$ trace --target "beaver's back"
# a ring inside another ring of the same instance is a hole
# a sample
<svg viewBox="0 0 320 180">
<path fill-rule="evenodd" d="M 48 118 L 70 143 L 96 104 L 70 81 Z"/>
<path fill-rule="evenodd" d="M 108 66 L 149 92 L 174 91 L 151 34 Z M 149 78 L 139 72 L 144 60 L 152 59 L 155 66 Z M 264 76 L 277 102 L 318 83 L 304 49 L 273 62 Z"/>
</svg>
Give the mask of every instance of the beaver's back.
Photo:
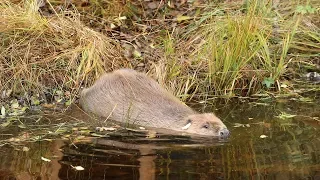
<svg viewBox="0 0 320 180">
<path fill-rule="evenodd" d="M 110 73 L 108 73 L 99 78 L 93 86 L 84 90 L 81 94 L 80 103 L 84 110 L 92 112 L 100 116 L 109 117 L 114 120 L 121 121 L 128 121 L 131 123 L 137 123 L 141 125 L 163 128 L 175 128 L 174 126 L 181 128 L 184 124 L 183 119 L 189 115 L 195 113 L 191 109 L 181 102 L 175 97 L 160 86 L 156 81 L 141 73 L 139 73 L 133 70 L 125 69 L 121 69 Z"/>
</svg>

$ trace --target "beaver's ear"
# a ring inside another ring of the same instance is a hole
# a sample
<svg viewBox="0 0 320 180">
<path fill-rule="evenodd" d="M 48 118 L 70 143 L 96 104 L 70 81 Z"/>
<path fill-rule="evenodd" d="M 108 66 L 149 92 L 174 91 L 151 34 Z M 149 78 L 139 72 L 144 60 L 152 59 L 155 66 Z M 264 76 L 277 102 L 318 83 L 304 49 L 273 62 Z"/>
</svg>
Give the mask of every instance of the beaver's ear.
<svg viewBox="0 0 320 180">
<path fill-rule="evenodd" d="M 192 124 L 192 120 L 190 119 L 188 119 L 187 122 L 187 124 L 180 129 L 184 130 L 187 130 Z"/>
</svg>

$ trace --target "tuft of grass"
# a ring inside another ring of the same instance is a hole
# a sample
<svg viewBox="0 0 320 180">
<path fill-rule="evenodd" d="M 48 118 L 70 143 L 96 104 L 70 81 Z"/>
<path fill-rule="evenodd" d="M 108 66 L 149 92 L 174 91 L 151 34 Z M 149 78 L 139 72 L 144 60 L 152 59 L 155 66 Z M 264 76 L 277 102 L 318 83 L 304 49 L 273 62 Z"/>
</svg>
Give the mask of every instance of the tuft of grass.
<svg viewBox="0 0 320 180">
<path fill-rule="evenodd" d="M 226 8 L 223 12 L 219 6 L 211 12 L 221 12 L 212 14 L 211 18 L 205 17 L 206 21 L 200 19 L 202 26 L 194 31 L 195 37 L 199 38 L 199 31 L 203 42 L 192 56 L 194 64 L 202 63 L 202 80 L 198 90 L 206 96 L 228 96 L 226 97 L 249 95 L 257 92 L 265 88 L 275 88 L 280 90 L 281 82 L 281 78 L 286 74 L 288 66 L 293 58 L 289 53 L 297 39 L 296 36 L 301 27 L 301 22 L 303 15 L 294 9 L 290 11 L 281 9 L 281 5 L 266 1 L 251 0 L 246 2 L 242 8 L 231 11 Z M 298 4 L 292 4 L 294 8 Z M 283 12 L 286 14 L 280 14 L 277 12 Z M 311 43 L 315 46 L 315 43 Z"/>
<path fill-rule="evenodd" d="M 167 30 L 165 36 L 161 39 L 163 48 L 164 54 L 160 61 L 155 64 L 155 76 L 158 81 L 162 86 L 166 87 L 183 101 L 188 99 L 192 99 L 192 97 L 196 95 L 197 81 L 197 76 L 198 70 L 191 71 L 189 70 L 190 63 L 187 59 L 183 59 L 185 51 L 182 51 L 175 46 L 179 43 Z"/>
<path fill-rule="evenodd" d="M 74 96 L 81 86 L 85 86 L 90 84 L 103 72 L 118 68 L 123 65 L 128 65 L 122 58 L 120 52 L 121 50 L 115 41 L 98 32 L 92 30 L 81 23 L 78 12 L 65 12 L 48 17 L 41 16 L 38 12 L 38 6 L 37 1 L 29 0 L 24 3 L 18 4 L 13 4 L 8 1 L 4 1 L 0 2 L 0 39 L 2 39 L 0 46 L 0 61 L 1 65 L 0 78 L 0 92 L 8 89 L 12 89 L 14 93 L 22 93 L 31 91 L 42 92 L 55 88 L 69 90 Z"/>
<path fill-rule="evenodd" d="M 320 4 L 316 0 L 302 1 L 297 0 L 288 2 L 272 1 L 247 0 L 241 5 L 239 1 L 232 3 L 223 3 L 211 5 L 206 12 L 201 15 L 196 22 L 189 24 L 184 33 L 180 37 L 174 36 L 169 31 L 163 39 L 164 58 L 156 65 L 162 70 L 157 72 L 158 76 L 176 95 L 188 99 L 195 97 L 205 99 L 216 96 L 224 97 L 243 96 L 248 96 L 265 90 L 281 92 L 287 80 L 294 79 L 302 63 L 309 67 L 314 65 L 316 69 L 320 65 L 315 65 L 319 57 L 319 27 L 320 23 L 318 18 L 319 12 L 317 8 Z"/>
</svg>

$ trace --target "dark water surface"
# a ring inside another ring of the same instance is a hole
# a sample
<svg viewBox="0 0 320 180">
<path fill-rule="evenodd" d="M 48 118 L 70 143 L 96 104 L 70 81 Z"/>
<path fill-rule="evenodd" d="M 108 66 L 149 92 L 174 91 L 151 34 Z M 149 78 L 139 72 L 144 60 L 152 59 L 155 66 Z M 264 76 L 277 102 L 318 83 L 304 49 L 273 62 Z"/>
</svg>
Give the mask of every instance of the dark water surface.
<svg viewBox="0 0 320 180">
<path fill-rule="evenodd" d="M 19 143 L 19 145 L 5 144 L 0 149 L 0 179 L 125 179 L 140 179 L 144 180 L 161 179 L 179 179 L 183 180 L 194 179 L 276 179 L 284 180 L 289 179 L 320 179 L 320 118 L 320 110 L 319 101 L 310 103 L 285 100 L 281 102 L 274 102 L 269 104 L 261 103 L 231 103 L 215 110 L 217 115 L 225 122 L 231 132 L 231 137 L 226 141 L 215 139 L 192 139 L 188 137 L 163 135 L 156 138 L 147 139 L 143 133 L 127 132 L 115 134 L 104 138 L 85 138 L 81 141 L 77 141 L 72 137 L 50 141 L 44 141 Z M 24 129 L 14 127 L 1 129 L 1 139 L 7 139 L 15 136 L 22 137 L 24 131 L 28 131 L 27 135 L 35 133 L 34 129 L 28 128 Z M 60 118 L 46 117 L 43 125 L 51 123 L 58 119 L 61 123 L 66 120 Z M 81 171 L 75 170 L 71 166 L 80 166 L 85 169 Z M 52 162 L 47 162 L 40 157 L 48 158 Z M 76 112 L 74 116 L 83 117 Z M 210 107 L 205 109 L 210 112 Z M 296 115 L 294 118 L 289 115 Z"/>
</svg>

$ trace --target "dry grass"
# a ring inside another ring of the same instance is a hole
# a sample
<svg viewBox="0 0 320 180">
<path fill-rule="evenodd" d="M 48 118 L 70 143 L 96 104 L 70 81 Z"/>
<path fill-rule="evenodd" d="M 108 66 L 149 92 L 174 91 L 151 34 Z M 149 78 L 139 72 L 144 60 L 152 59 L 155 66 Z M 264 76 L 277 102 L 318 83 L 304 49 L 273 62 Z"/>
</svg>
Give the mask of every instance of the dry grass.
<svg viewBox="0 0 320 180">
<path fill-rule="evenodd" d="M 75 95 L 81 85 L 85 86 L 89 84 L 103 72 L 124 66 L 126 62 L 121 59 L 120 48 L 115 41 L 85 26 L 80 22 L 78 13 L 74 12 L 64 12 L 64 14 L 56 14 L 50 17 L 43 17 L 38 12 L 38 5 L 33 1 L 26 1 L 26 3 L 15 5 L 6 1 L 0 3 L 0 37 L 2 40 L 0 47 L 0 87 L 0 91 L 7 89 L 11 89 L 16 93 L 29 92 L 30 90 L 38 92 L 42 92 L 47 89 L 54 88 L 69 90 Z"/>
<path fill-rule="evenodd" d="M 213 96 L 247 96 L 263 90 L 281 90 L 281 85 L 285 76 L 289 77 L 288 67 L 297 64 L 305 64 L 316 67 L 313 60 L 319 58 L 319 44 L 320 40 L 319 27 L 319 2 L 315 0 L 303 1 L 298 0 L 287 2 L 250 0 L 243 3 L 239 1 L 211 6 L 210 10 L 200 15 L 196 22 L 190 22 L 185 34 L 177 34 L 168 31 L 164 37 L 158 34 L 162 42 L 157 46 L 157 58 L 148 57 L 147 61 L 152 62 L 153 66 L 144 70 L 155 76 L 158 81 L 184 100 L 199 97 L 206 99 Z M 101 73 L 122 67 L 132 67 L 132 64 L 139 64 L 139 58 L 128 61 L 123 60 L 119 42 L 89 28 L 80 21 L 79 13 L 67 11 L 48 17 L 41 16 L 38 12 L 38 6 L 34 0 L 30 0 L 17 5 L 12 4 L 7 1 L 0 2 L 0 36 L 2 40 L 0 47 L 0 90 L 12 89 L 16 93 L 21 93 L 33 91 L 43 92 L 49 89 L 61 89 L 70 91 L 72 95 L 76 95 L 80 86 L 89 86 Z M 297 11 L 298 6 L 305 6 L 312 5 L 318 11 L 303 13 Z M 108 1 L 93 1 L 93 7 L 101 10 L 102 4 Z M 101 13 L 89 11 L 90 17 Z M 152 37 L 145 35 L 146 39 L 154 37 L 158 33 L 154 32 Z M 266 87 L 266 83 L 271 83 L 269 89 Z M 123 12 L 125 8 L 117 10 Z"/>
</svg>

